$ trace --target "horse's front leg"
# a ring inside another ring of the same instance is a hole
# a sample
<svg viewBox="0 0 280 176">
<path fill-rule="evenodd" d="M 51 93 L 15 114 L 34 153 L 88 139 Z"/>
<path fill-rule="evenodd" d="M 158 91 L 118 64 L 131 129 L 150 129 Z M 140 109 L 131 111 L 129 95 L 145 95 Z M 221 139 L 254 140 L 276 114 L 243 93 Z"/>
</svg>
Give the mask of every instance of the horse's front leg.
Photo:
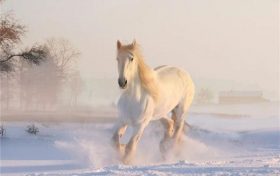
<svg viewBox="0 0 280 176">
<path fill-rule="evenodd" d="M 112 142 L 115 148 L 116 148 L 120 155 L 122 157 L 124 153 L 125 147 L 125 145 L 120 143 L 120 139 L 123 135 L 125 132 L 127 128 L 127 125 L 122 123 L 118 123 L 116 126 L 116 128 L 112 138 Z"/>
<path fill-rule="evenodd" d="M 137 146 L 138 143 L 140 139 L 147 124 L 141 123 L 143 124 L 138 124 L 134 126 L 133 130 L 133 134 L 130 140 L 126 146 L 125 150 L 125 154 L 122 161 L 123 161 L 123 163 L 127 164 L 131 163 L 132 160 L 135 154 L 135 153 Z"/>
</svg>

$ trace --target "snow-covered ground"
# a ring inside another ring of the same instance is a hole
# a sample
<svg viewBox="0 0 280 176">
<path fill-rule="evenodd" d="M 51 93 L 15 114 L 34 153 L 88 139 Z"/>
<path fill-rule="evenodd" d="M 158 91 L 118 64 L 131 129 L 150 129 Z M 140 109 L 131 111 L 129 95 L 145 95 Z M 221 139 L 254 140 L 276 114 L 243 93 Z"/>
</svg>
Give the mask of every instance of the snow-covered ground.
<svg viewBox="0 0 280 176">
<path fill-rule="evenodd" d="M 36 136 L 25 133 L 26 127 L 31 122 L 2 122 L 6 130 L 6 135 L 0 139 L 1 145 L 1 159 L 0 163 L 1 175 L 80 175 L 84 176 L 97 175 L 280 175 L 280 143 L 279 114 L 267 114 L 229 117 L 203 112 L 203 114 L 192 114 L 186 119 L 191 126 L 186 128 L 186 134 L 181 150 L 174 153 L 169 153 L 166 160 L 162 159 L 158 148 L 160 139 L 162 135 L 162 128 L 159 122 L 152 122 L 146 130 L 140 142 L 134 165 L 128 166 L 124 165 L 119 162 L 118 158 L 110 144 L 110 139 L 112 132 L 112 124 L 84 123 L 36 123 L 40 131 Z M 128 134 L 124 137 L 123 142 L 126 142 L 129 135 L 130 129 L 128 129 Z"/>
</svg>

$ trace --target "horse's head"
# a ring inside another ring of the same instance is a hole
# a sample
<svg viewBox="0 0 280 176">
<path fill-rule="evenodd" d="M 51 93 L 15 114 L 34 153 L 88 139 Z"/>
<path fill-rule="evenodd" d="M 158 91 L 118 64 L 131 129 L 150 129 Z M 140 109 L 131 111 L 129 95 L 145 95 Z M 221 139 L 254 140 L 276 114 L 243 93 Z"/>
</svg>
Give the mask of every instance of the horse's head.
<svg viewBox="0 0 280 176">
<path fill-rule="evenodd" d="M 119 74 L 118 83 L 120 87 L 120 88 L 125 89 L 130 82 L 131 81 L 132 81 L 137 72 L 137 57 L 135 53 L 136 46 L 136 42 L 135 40 L 130 44 L 126 45 L 122 45 L 120 41 L 117 41 L 117 52 L 118 72 Z"/>
</svg>

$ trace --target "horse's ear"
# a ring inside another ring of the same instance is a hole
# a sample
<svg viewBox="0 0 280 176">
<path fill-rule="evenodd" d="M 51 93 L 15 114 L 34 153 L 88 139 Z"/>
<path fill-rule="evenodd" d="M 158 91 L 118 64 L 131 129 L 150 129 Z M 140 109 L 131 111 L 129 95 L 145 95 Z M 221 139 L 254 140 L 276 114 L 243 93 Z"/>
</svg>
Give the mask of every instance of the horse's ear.
<svg viewBox="0 0 280 176">
<path fill-rule="evenodd" d="M 136 39 L 134 39 L 132 43 L 132 46 L 135 47 L 136 45 Z"/>
<path fill-rule="evenodd" d="M 120 41 L 118 39 L 117 41 L 117 49 L 120 49 L 122 45 Z"/>
</svg>

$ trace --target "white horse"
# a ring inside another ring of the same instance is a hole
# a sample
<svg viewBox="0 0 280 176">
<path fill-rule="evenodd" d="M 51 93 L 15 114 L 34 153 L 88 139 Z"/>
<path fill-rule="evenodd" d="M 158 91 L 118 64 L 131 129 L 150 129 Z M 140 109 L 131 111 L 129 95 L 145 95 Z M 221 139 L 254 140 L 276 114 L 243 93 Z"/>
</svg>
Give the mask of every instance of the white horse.
<svg viewBox="0 0 280 176">
<path fill-rule="evenodd" d="M 191 78 L 186 72 L 179 68 L 167 66 L 162 66 L 152 69 L 144 63 L 144 61 L 139 49 L 139 46 L 134 39 L 133 44 L 126 45 L 122 45 L 120 41 L 117 41 L 117 57 L 119 78 L 118 79 L 118 83 L 123 92 L 118 102 L 119 117 L 116 126 L 116 130 L 112 138 L 114 145 L 120 153 L 122 158 L 122 161 L 127 164 L 131 162 L 135 152 L 139 140 L 142 135 L 145 128 L 151 120 L 156 120 L 160 119 L 166 130 L 163 138 L 160 143 L 160 149 L 163 154 L 166 150 L 166 145 L 167 141 L 171 141 L 175 144 L 178 143 L 183 132 L 184 123 L 184 119 L 183 117 L 189 108 L 194 96 L 195 87 Z M 127 145 L 120 144 L 120 139 L 125 132 L 128 125 L 130 125 L 133 129 L 133 134 Z M 171 112 L 171 118 L 167 116 Z"/>
</svg>

